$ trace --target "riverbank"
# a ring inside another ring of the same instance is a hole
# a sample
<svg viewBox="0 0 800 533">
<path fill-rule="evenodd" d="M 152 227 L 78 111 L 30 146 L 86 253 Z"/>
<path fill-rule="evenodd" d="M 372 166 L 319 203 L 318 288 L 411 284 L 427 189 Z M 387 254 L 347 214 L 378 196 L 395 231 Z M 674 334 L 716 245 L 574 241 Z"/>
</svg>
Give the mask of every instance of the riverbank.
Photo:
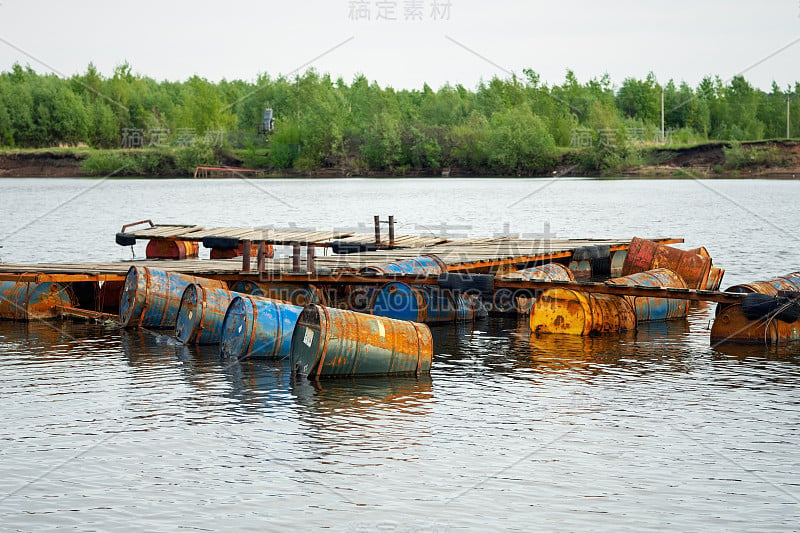
<svg viewBox="0 0 800 533">
<path fill-rule="evenodd" d="M 635 163 L 603 168 L 589 148 L 565 150 L 553 167 L 519 177 L 582 176 L 597 177 L 606 176 L 632 178 L 758 178 L 797 179 L 800 175 L 800 141 L 772 140 L 737 144 L 716 142 L 684 147 L 647 147 L 639 150 Z M 190 147 L 174 149 L 98 150 L 87 148 L 54 148 L 50 149 L 0 150 L 0 177 L 148 177 L 181 178 L 192 177 L 194 166 L 212 163 L 207 160 L 196 160 Z M 496 175 L 490 168 L 402 168 L 375 170 L 343 167 L 314 169 L 307 171 L 261 167 L 266 177 L 428 177 L 432 176 L 469 177 Z M 246 151 L 215 151 L 213 164 L 237 167 L 249 166 Z"/>
</svg>

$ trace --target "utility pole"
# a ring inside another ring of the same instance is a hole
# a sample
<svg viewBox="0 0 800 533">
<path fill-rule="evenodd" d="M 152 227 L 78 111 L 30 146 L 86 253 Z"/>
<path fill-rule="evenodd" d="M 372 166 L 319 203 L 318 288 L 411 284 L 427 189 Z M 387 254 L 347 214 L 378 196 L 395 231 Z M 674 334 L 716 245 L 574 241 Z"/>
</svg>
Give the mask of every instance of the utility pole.
<svg viewBox="0 0 800 533">
<path fill-rule="evenodd" d="M 664 93 L 664 89 L 662 85 L 661 92 L 661 136 L 662 144 L 665 143 L 665 120 Z"/>
<path fill-rule="evenodd" d="M 789 139 L 790 137 L 790 97 L 791 96 L 787 95 L 787 109 L 786 130 L 786 138 Z"/>
</svg>

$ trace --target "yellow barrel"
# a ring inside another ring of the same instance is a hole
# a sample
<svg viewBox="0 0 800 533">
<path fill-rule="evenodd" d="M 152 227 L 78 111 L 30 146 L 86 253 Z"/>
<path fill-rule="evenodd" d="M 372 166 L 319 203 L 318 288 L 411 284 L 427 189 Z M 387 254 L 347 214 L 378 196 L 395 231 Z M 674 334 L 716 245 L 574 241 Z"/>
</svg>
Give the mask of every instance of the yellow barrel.
<svg viewBox="0 0 800 533">
<path fill-rule="evenodd" d="M 632 306 L 625 298 L 613 295 L 589 294 L 567 289 L 552 289 L 544 292 L 533 306 L 530 317 L 531 331 L 536 334 L 556 333 L 589 336 L 636 329 L 636 314 Z"/>
<path fill-rule="evenodd" d="M 687 300 L 658 298 L 639 296 L 624 296 L 636 312 L 637 322 L 656 321 L 663 321 L 687 317 L 689 305 Z M 683 279 L 673 270 L 665 268 L 634 274 L 610 280 L 606 283 L 619 285 L 679 288 L 687 288 Z"/>
</svg>

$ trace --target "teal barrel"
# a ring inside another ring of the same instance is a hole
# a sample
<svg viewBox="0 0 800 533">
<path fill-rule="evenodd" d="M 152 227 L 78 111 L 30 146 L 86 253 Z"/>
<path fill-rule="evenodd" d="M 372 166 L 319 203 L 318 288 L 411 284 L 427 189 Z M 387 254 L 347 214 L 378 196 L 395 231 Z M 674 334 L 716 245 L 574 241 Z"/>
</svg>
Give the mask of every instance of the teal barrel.
<svg viewBox="0 0 800 533">
<path fill-rule="evenodd" d="M 226 288 L 225 282 L 175 273 L 153 268 L 135 266 L 130 268 L 126 276 L 125 282 L 120 301 L 120 315 L 123 326 L 130 327 L 147 327 L 157 329 L 174 328 L 183 293 L 189 284 L 197 284 L 210 288 Z"/>
<path fill-rule="evenodd" d="M 369 313 L 373 315 L 408 321 L 430 323 L 442 323 L 463 320 L 472 320 L 476 317 L 480 301 L 472 296 L 463 294 L 455 294 L 451 291 L 441 289 L 437 286 L 415 286 L 400 282 L 390 282 L 375 290 L 372 294 L 369 306 Z"/>
<path fill-rule="evenodd" d="M 73 305 L 74 297 L 70 289 L 59 283 L 8 282 L 0 282 L 0 318 L 14 320 L 26 320 L 49 319 L 59 316 L 56 306 L 69 307 Z"/>
<path fill-rule="evenodd" d="M 284 301 L 302 307 L 311 303 L 325 305 L 325 300 L 324 294 L 316 285 L 303 285 L 287 283 L 262 283 L 250 281 L 238 281 L 231 286 L 231 290 L 235 292 L 277 300 Z"/>
<path fill-rule="evenodd" d="M 299 375 L 306 375 L 310 378 L 318 378 L 405 374 L 412 375 L 424 375 L 430 372 L 433 349 L 433 343 L 430 330 L 427 325 L 314 305 L 305 307 L 299 318 L 292 337 L 291 352 L 292 369 Z"/>
<path fill-rule="evenodd" d="M 269 358 L 281 358 L 289 356 L 293 330 L 303 308 L 274 300 L 250 295 L 238 295 L 230 304 L 224 318 L 220 343 L 220 352 L 223 356 L 241 359 L 250 357 Z"/>
<path fill-rule="evenodd" d="M 423 255 L 418 257 L 406 260 L 393 262 L 381 265 L 365 267 L 360 270 L 360 274 L 412 274 L 420 276 L 435 275 L 440 275 L 447 272 L 447 265 L 437 257 L 433 255 Z"/>
<path fill-rule="evenodd" d="M 184 344 L 198 344 L 203 345 L 218 344 L 221 338 L 222 324 L 229 306 L 233 299 L 237 297 L 236 293 L 224 289 L 203 287 L 197 284 L 189 284 L 184 292 L 181 301 L 176 322 L 175 334 L 176 339 Z"/>
<path fill-rule="evenodd" d="M 764 294 L 777 295 L 779 291 L 786 291 L 795 292 L 800 291 L 800 272 L 794 272 L 782 277 L 779 277 L 765 281 L 759 281 L 746 284 L 736 285 L 727 289 L 726 292 L 745 293 L 759 293 Z"/>
<path fill-rule="evenodd" d="M 625 296 L 636 312 L 637 322 L 660 321 L 684 318 L 688 315 L 689 300 L 670 299 L 636 296 Z M 686 284 L 679 274 L 667 267 L 634 274 L 610 280 L 605 283 L 620 285 L 678 288 L 686 288 Z"/>
</svg>

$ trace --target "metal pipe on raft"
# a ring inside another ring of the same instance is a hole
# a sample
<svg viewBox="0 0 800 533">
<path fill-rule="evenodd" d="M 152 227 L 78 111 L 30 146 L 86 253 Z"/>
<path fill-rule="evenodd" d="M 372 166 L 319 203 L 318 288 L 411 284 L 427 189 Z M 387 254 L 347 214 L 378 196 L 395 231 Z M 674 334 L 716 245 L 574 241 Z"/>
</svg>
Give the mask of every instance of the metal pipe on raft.
<svg viewBox="0 0 800 533">
<path fill-rule="evenodd" d="M 146 267 L 133 266 L 128 270 L 120 302 L 120 316 L 123 326 L 130 327 L 146 327 L 158 329 L 174 328 L 183 293 L 189 284 L 198 284 L 210 288 L 226 288 L 225 282 L 202 278 Z"/>
<path fill-rule="evenodd" d="M 741 302 L 732 304 L 718 304 L 710 336 L 711 342 L 716 344 L 729 343 L 778 345 L 800 340 L 800 320 L 798 320 L 798 308 L 800 304 L 797 294 L 800 290 L 800 272 L 796 272 L 770 280 L 738 285 L 728 288 L 727 292 L 740 293 L 745 295 Z M 780 297 L 781 293 L 786 293 L 787 297 Z"/>
<path fill-rule="evenodd" d="M 185 344 L 193 344 L 208 345 L 220 343 L 223 321 L 228 307 L 237 294 L 224 289 L 214 288 L 207 288 L 197 284 L 190 284 L 184 291 L 178 312 L 175 329 L 175 336 L 177 340 Z"/>
<path fill-rule="evenodd" d="M 233 299 L 227 310 L 221 327 L 220 350 L 221 355 L 241 359 L 250 357 L 271 358 L 289 357 L 293 331 L 298 318 L 303 308 L 274 300 L 248 295 L 240 295 Z"/>
<path fill-rule="evenodd" d="M 58 307 L 71 307 L 74 303 L 74 296 L 68 287 L 59 283 L 50 283 L 16 282 L 9 281 L 0 283 L 0 318 L 11 320 L 32 320 L 57 318 L 59 314 Z"/>
<path fill-rule="evenodd" d="M 291 350 L 292 367 L 297 374 L 315 378 L 405 374 L 414 375 L 429 374 L 433 351 L 433 343 L 430 330 L 426 325 L 413 322 L 403 321 L 314 305 L 305 307 L 299 318 L 292 337 Z"/>
</svg>

